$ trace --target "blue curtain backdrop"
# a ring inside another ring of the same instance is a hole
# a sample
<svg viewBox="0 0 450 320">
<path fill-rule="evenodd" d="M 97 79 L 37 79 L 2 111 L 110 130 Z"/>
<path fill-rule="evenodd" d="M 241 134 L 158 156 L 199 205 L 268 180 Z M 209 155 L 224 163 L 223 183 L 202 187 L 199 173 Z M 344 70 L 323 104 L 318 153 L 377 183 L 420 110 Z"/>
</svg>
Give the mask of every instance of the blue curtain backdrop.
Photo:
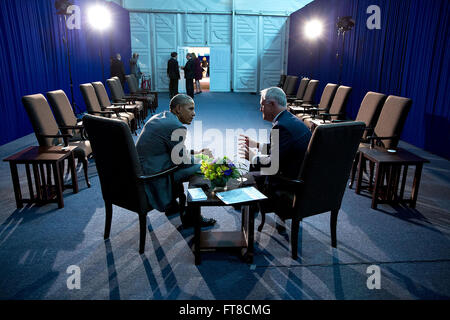
<svg viewBox="0 0 450 320">
<path fill-rule="evenodd" d="M 64 17 L 56 15 L 56 11 L 53 0 L 0 0 L 0 83 L 0 145 L 16 139 L 33 132 L 30 122 L 21 102 L 21 97 L 28 94 L 43 93 L 61 88 L 71 100 L 67 54 L 66 47 L 62 40 L 64 36 Z M 70 2 L 81 7 L 81 29 L 68 30 L 68 36 L 75 103 L 81 111 L 85 111 L 85 105 L 78 85 L 85 82 L 102 81 L 100 50 L 102 48 L 105 80 L 110 77 L 110 56 L 116 53 L 120 53 L 125 66 L 125 71 L 129 72 L 129 60 L 131 56 L 131 45 L 129 15 L 128 11 L 113 3 L 102 1 L 82 0 Z M 111 11 L 113 23 L 111 28 L 101 34 L 91 28 L 87 20 L 87 9 L 96 3 L 106 4 Z"/>
<path fill-rule="evenodd" d="M 337 83 L 339 71 L 339 61 L 336 57 L 337 50 L 341 51 L 342 35 L 338 40 L 336 26 L 337 17 L 352 16 L 356 23 L 355 27 L 345 35 L 344 56 L 344 64 L 341 84 L 354 87 L 346 110 L 349 116 L 355 118 L 362 100 L 367 91 L 375 91 L 390 95 L 396 95 L 408 97 L 414 101 L 403 131 L 402 140 L 434 153 L 450 159 L 450 114 L 449 110 L 450 86 L 448 75 L 450 58 L 449 40 L 450 0 L 338 0 L 316 0 L 290 16 L 290 32 L 288 60 L 288 74 L 306 76 L 320 80 L 320 85 L 316 99 L 319 99 L 323 88 L 328 82 Z M 303 34 L 304 23 L 312 18 L 317 18 L 324 22 L 325 28 L 323 36 L 317 41 L 306 41 Z M 381 30 L 369 30 L 366 25 L 367 18 L 371 15 L 365 12 L 370 5 L 378 5 L 381 10 Z"/>
</svg>

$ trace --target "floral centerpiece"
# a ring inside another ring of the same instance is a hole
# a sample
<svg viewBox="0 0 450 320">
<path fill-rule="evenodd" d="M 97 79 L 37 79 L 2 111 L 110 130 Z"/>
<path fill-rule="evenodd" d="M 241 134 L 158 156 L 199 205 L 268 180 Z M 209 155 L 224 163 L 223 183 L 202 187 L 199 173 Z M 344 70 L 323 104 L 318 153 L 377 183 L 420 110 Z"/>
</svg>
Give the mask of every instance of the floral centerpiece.
<svg viewBox="0 0 450 320">
<path fill-rule="evenodd" d="M 233 178 L 236 179 L 241 176 L 239 169 L 228 157 L 224 156 L 223 158 L 213 159 L 207 156 L 203 155 L 201 157 L 201 171 L 205 178 L 211 182 L 211 189 L 216 189 L 225 187 L 228 180 Z"/>
</svg>

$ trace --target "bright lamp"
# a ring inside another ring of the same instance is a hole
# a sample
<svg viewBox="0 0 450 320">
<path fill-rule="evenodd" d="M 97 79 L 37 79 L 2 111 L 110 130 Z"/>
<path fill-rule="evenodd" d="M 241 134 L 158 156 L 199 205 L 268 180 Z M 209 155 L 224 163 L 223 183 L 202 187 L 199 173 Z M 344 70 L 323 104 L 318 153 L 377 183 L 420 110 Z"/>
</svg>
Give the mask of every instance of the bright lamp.
<svg viewBox="0 0 450 320">
<path fill-rule="evenodd" d="M 315 39 L 319 37 L 322 33 L 323 29 L 323 25 L 322 22 L 316 19 L 310 21 L 305 24 L 304 32 L 306 37 L 310 39 Z"/>
<path fill-rule="evenodd" d="M 98 5 L 91 7 L 88 11 L 88 20 L 90 24 L 93 28 L 98 30 L 101 31 L 106 29 L 110 26 L 111 22 L 111 16 L 109 11 L 106 7 L 99 5 Z"/>
</svg>

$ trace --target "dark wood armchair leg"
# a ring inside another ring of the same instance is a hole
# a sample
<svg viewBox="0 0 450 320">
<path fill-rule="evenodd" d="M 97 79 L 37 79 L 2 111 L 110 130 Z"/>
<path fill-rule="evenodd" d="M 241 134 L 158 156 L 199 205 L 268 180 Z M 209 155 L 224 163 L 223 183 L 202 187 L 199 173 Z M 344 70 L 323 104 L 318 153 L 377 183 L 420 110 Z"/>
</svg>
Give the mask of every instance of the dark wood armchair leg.
<svg viewBox="0 0 450 320">
<path fill-rule="evenodd" d="M 332 247 L 336 248 L 337 244 L 336 233 L 337 222 L 337 218 L 339 210 L 332 210 L 331 212 L 330 221 L 331 239 L 331 243 Z"/>
<path fill-rule="evenodd" d="M 292 259 L 296 260 L 298 257 L 298 243 L 299 223 L 299 219 L 297 218 L 292 218 L 291 235 L 291 245 L 292 255 Z"/>
<path fill-rule="evenodd" d="M 139 254 L 143 254 L 145 249 L 145 243 L 147 227 L 147 223 L 146 219 L 147 215 L 145 214 L 139 214 L 139 218 L 140 234 L 139 253 Z"/>
<path fill-rule="evenodd" d="M 91 185 L 88 178 L 88 160 L 86 156 L 84 159 L 82 159 L 84 174 L 85 178 L 88 188 L 92 187 L 91 186 Z"/>
<path fill-rule="evenodd" d="M 112 208 L 112 203 L 110 202 L 105 201 L 105 210 L 106 216 L 105 223 L 104 238 L 105 240 L 109 238 L 111 228 L 112 216 L 113 206 Z"/>
<path fill-rule="evenodd" d="M 265 223 L 266 214 L 262 212 L 261 211 L 260 209 L 261 215 L 261 222 L 259 226 L 258 227 L 258 231 L 261 232 Z"/>
<path fill-rule="evenodd" d="M 351 180 L 349 186 L 349 188 L 352 188 L 354 182 L 357 169 L 359 161 L 359 154 L 357 153 L 354 159 L 351 170 Z"/>
</svg>

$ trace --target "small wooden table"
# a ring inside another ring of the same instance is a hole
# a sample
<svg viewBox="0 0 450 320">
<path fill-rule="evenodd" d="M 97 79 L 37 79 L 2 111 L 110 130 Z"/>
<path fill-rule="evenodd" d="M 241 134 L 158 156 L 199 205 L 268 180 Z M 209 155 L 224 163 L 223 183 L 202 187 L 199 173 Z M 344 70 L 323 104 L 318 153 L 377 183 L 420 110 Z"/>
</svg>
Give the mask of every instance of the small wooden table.
<svg viewBox="0 0 450 320">
<path fill-rule="evenodd" d="M 188 196 L 186 211 L 195 215 L 194 238 L 194 247 L 195 265 L 201 264 L 201 259 L 200 254 L 202 249 L 235 248 L 241 248 L 242 259 L 248 263 L 253 263 L 254 239 L 254 222 L 255 214 L 258 210 L 257 205 L 258 200 L 238 204 L 241 205 L 241 227 L 239 231 L 201 231 L 200 221 L 201 217 L 201 208 L 206 206 L 228 206 L 223 202 L 212 192 L 206 188 L 202 188 L 207 196 L 207 200 L 199 201 L 191 201 Z M 193 177 L 189 182 L 189 188 L 199 187 L 198 182 L 199 177 Z M 231 182 L 229 190 L 240 187 L 240 184 Z M 242 187 L 252 185 L 251 176 L 247 182 Z"/>
<path fill-rule="evenodd" d="M 376 147 L 374 148 L 364 147 L 359 149 L 360 153 L 359 166 L 358 171 L 357 184 L 355 192 L 360 195 L 362 179 L 364 158 L 375 164 L 375 180 L 372 192 L 372 208 L 376 209 L 378 203 L 397 203 L 404 202 L 409 203 L 411 208 L 415 208 L 417 199 L 423 164 L 429 161 L 401 148 L 397 148 L 396 152 L 392 153 L 382 148 Z M 407 176 L 408 166 L 416 166 L 415 171 L 411 195 L 410 199 L 404 199 L 404 192 Z M 384 177 L 386 174 L 387 183 L 382 196 L 380 192 L 384 183 Z M 403 167 L 403 173 L 401 179 L 400 194 L 398 190 L 400 179 L 400 174 Z M 370 177 L 369 186 L 371 187 L 372 179 Z"/>
<path fill-rule="evenodd" d="M 9 162 L 13 184 L 17 208 L 22 208 L 24 203 L 35 203 L 42 204 L 52 202 L 57 202 L 59 208 L 64 208 L 63 191 L 66 187 L 72 188 L 74 193 L 78 192 L 77 176 L 75 170 L 75 164 L 73 152 L 76 146 L 63 147 L 59 146 L 44 147 L 32 146 L 2 160 Z M 22 198 L 17 166 L 19 164 L 24 164 L 25 166 L 30 197 L 29 199 Z M 64 167 L 62 166 L 64 159 L 68 159 L 71 171 L 72 185 L 63 185 L 63 173 Z M 30 166 L 32 166 L 36 191 L 35 196 L 31 175 Z M 54 183 L 52 185 L 52 170 Z M 45 173 L 44 166 L 47 168 Z"/>
</svg>

